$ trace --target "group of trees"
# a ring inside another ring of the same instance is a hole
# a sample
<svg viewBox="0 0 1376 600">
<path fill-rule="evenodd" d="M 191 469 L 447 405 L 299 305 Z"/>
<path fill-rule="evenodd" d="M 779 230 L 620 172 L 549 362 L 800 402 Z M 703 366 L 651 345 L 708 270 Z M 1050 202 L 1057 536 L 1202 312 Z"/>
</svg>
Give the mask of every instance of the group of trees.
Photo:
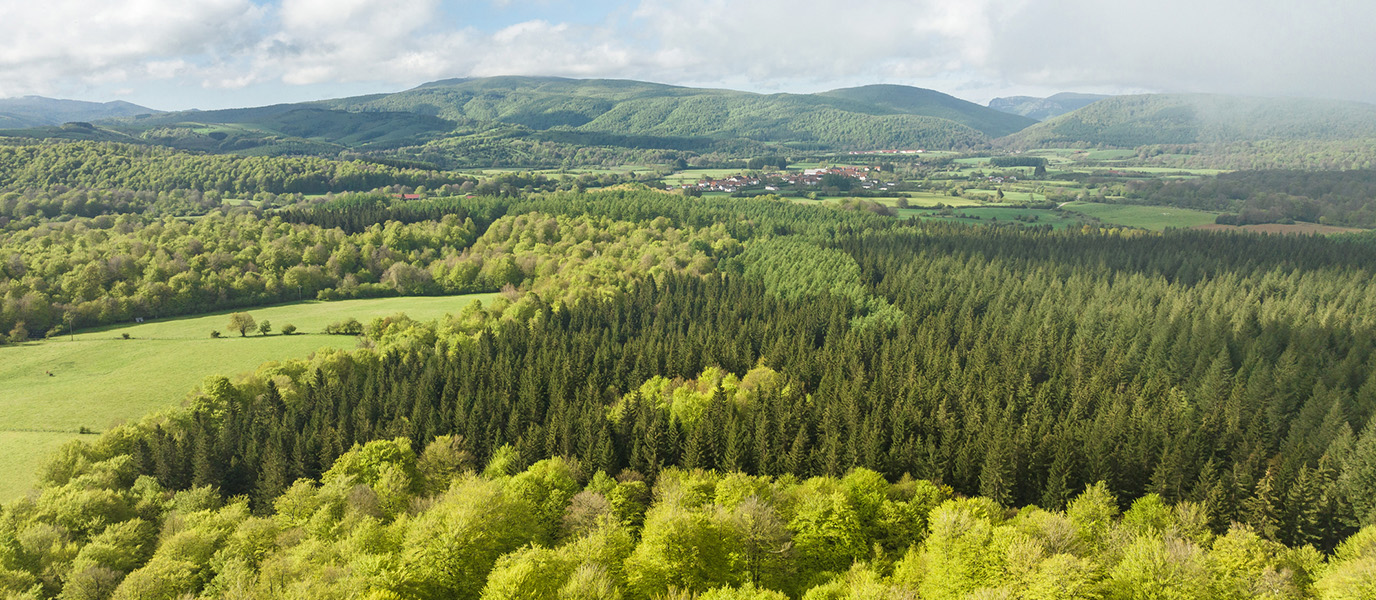
<svg viewBox="0 0 1376 600">
<path fill-rule="evenodd" d="M 99 142 L 49 142 L 36 143 L 0 143 L 0 189 L 44 188 L 56 185 L 101 189 L 135 190 L 145 192 L 170 192 L 176 190 L 216 191 L 243 195 L 260 192 L 317 194 L 334 191 L 366 190 L 394 184 L 435 187 L 447 184 L 461 184 L 474 179 L 456 173 L 396 167 L 357 160 L 344 161 L 309 157 L 249 157 L 219 154 L 197 154 L 157 147 Z"/>
<path fill-rule="evenodd" d="M 1010 509 L 989 498 L 958 498 L 945 486 L 906 477 L 893 484 L 869 469 L 804 479 L 668 468 L 653 483 L 628 470 L 616 478 L 575 459 L 551 458 L 521 468 L 509 446 L 502 449 L 481 469 L 457 437 L 439 436 L 415 448 L 410 438 L 377 440 L 343 452 L 317 481 L 299 480 L 255 510 L 244 497 L 225 499 L 213 485 L 176 491 L 139 472 L 128 454 L 73 453 L 50 474 L 44 494 L 9 504 L 0 523 L 0 591 L 17 598 L 168 600 L 176 598 L 356 598 L 506 600 L 701 598 L 705 600 L 761 600 L 854 598 L 955 600 L 975 596 L 1040 599 L 1197 598 L 1354 599 L 1368 597 L 1376 570 L 1376 527 L 1365 529 L 1327 559 L 1311 547 L 1290 547 L 1270 541 L 1243 524 L 1215 533 L 1197 502 L 1167 503 L 1154 493 L 1135 500 L 1126 511 L 1102 483 L 1086 487 L 1062 510 Z"/>
<path fill-rule="evenodd" d="M 339 222 L 357 224 L 357 233 L 242 214 L 230 216 L 214 214 L 191 223 L 170 218 L 151 222 L 127 216 L 61 223 L 0 236 L 0 250 L 7 259 L 0 266 L 0 331 L 8 331 L 21 322 L 32 336 L 60 332 L 65 325 L 91 326 L 142 317 L 154 318 L 313 298 L 330 299 L 395 295 L 426 295 L 494 291 L 509 285 L 564 299 L 600 294 L 621 286 L 635 274 L 686 271 L 700 275 L 715 270 L 717 260 L 738 254 L 740 246 L 723 225 L 692 228 L 675 228 L 666 217 L 640 222 L 614 220 L 608 217 L 550 215 L 535 212 L 499 217 L 491 199 L 456 200 L 409 206 L 402 212 L 439 218 L 408 223 L 390 220 L 384 223 L 340 217 Z M 342 203 L 342 215 L 374 214 L 375 205 Z M 484 221 L 480 230 L 469 214 Z M 382 218 L 396 213 L 383 209 Z"/>
</svg>

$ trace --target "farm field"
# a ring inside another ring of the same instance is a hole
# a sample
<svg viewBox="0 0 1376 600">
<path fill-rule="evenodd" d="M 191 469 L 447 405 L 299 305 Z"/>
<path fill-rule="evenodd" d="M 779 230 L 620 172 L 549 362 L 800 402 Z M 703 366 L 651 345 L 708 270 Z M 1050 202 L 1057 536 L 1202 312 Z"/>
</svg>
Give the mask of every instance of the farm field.
<svg viewBox="0 0 1376 600">
<path fill-rule="evenodd" d="M 742 169 L 689 169 L 691 170 L 680 171 L 663 178 L 664 184 L 675 185 L 681 185 L 695 183 L 707 177 L 715 178 L 720 177 L 734 175 L 742 173 Z"/>
<path fill-rule="evenodd" d="M 1066 203 L 1062 209 L 1076 212 L 1096 218 L 1106 223 L 1153 230 L 1163 230 L 1167 228 L 1186 228 L 1215 223 L 1216 213 L 1172 207 L 1093 203 L 1080 201 Z"/>
<path fill-rule="evenodd" d="M 1080 225 L 1081 220 L 1069 215 L 1051 210 L 1016 207 L 977 207 L 959 211 L 950 216 L 943 216 L 930 211 L 900 210 L 900 217 L 915 216 L 928 219 L 937 219 L 977 225 L 987 225 L 1011 223 L 1026 226 L 1038 226 L 1049 225 L 1056 229 Z"/>
<path fill-rule="evenodd" d="M 296 325 L 303 334 L 240 337 L 225 330 L 228 312 L 108 328 L 50 340 L 0 348 L 0 410 L 7 418 L 0 426 L 0 502 L 15 497 L 34 483 L 38 468 L 51 450 L 76 436 L 82 428 L 98 432 L 109 427 L 176 404 L 208 375 L 234 375 L 252 371 L 263 362 L 306 356 L 322 348 L 354 348 L 354 337 L 324 335 L 317 333 L 332 322 L 351 317 L 363 321 L 402 312 L 419 320 L 430 320 L 461 309 L 474 299 L 488 301 L 496 294 L 475 294 L 462 296 L 393 298 L 326 302 L 315 301 L 247 310 L 257 321 L 270 320 L 278 332 L 287 322 Z M 226 337 L 211 340 L 210 330 L 221 330 Z M 132 339 L 120 338 L 126 332 Z"/>
</svg>

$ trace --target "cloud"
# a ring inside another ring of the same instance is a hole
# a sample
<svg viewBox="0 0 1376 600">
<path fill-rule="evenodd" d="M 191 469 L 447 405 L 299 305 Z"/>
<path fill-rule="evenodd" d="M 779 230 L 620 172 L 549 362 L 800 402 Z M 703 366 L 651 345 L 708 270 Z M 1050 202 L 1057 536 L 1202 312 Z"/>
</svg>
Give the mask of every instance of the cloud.
<svg viewBox="0 0 1376 600">
<path fill-rule="evenodd" d="M 1282 95 L 1327 95 L 1376 101 L 1376 90 L 1361 73 L 1376 62 L 1376 40 L 1365 31 L 1376 18 L 1376 3 L 1330 0 L 1299 4 L 1283 0 L 1037 0 L 879 0 L 843 4 L 820 0 L 756 0 L 746 3 L 717 0 L 643 0 L 635 14 L 661 41 L 657 52 L 674 58 L 678 68 L 698 79 L 732 72 L 737 80 L 788 85 L 806 81 L 859 83 L 866 81 L 963 79 L 966 87 L 1106 88 L 1228 92 Z"/>
<path fill-rule="evenodd" d="M 124 0 L 105 2 L 74 0 L 49 0 L 42 2 L 0 2 L 0 22 L 8 24 L 5 43 L 0 45 L 0 96 L 44 92 L 83 85 L 166 75 L 168 62 L 216 52 L 219 47 L 234 45 L 261 15 L 261 10 L 249 0 Z"/>
<path fill-rule="evenodd" d="M 1376 101 L 1365 71 L 1376 62 L 1376 39 L 1364 30 L 1376 17 L 1376 4 L 1346 0 L 1318 0 L 1302 5 L 1285 0 L 865 0 L 843 3 L 830 0 L 602 0 L 578 4 L 579 22 L 571 22 L 568 2 L 547 0 L 387 0 L 53 0 L 40 4 L 9 2 L 0 5 L 0 22 L 24 23 L 0 49 L 0 96 L 95 86 L 128 88 L 151 81 L 223 89 L 336 89 L 330 86 L 374 84 L 385 90 L 445 77 L 526 74 L 625 78 L 770 91 L 806 91 L 879 82 L 924 85 L 980 101 L 998 93 L 1076 91 L 1205 91 L 1267 95 L 1312 95 Z"/>
</svg>

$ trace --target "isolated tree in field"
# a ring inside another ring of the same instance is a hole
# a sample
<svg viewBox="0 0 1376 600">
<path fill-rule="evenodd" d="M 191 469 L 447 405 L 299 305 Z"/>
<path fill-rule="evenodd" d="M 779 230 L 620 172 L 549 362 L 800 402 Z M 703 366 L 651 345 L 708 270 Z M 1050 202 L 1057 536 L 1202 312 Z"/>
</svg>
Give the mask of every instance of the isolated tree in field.
<svg viewBox="0 0 1376 600">
<path fill-rule="evenodd" d="M 236 313 L 231 313 L 228 328 L 239 332 L 242 338 L 250 332 L 255 331 L 258 327 L 254 319 L 247 313 L 240 312 Z"/>
<path fill-rule="evenodd" d="M 259 323 L 257 328 L 260 333 L 265 336 L 270 334 L 272 330 L 272 326 L 269 320 L 264 320 L 263 322 Z"/>
</svg>

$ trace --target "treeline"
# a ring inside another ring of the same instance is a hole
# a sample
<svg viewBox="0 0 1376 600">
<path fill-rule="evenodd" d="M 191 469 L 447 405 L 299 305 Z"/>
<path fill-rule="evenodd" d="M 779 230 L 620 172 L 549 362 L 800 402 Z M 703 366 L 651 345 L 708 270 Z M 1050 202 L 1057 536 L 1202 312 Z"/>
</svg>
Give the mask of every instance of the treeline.
<svg viewBox="0 0 1376 600">
<path fill-rule="evenodd" d="M 1376 227 L 1376 170 L 1314 172 L 1307 171 L 1274 170 L 1270 171 L 1244 171 L 1221 174 L 1212 178 L 1177 180 L 1154 179 L 1126 182 L 1125 195 L 1131 201 L 1146 204 L 1174 206 L 1230 213 L 1220 217 L 1220 223 L 1237 225 L 1299 221 L 1368 228 Z"/>
<path fill-rule="evenodd" d="M 805 479 L 668 468 L 652 483 L 629 471 L 615 478 L 576 459 L 548 458 L 523 469 L 508 446 L 481 469 L 460 438 L 441 435 L 415 451 L 407 438 L 374 441 L 341 454 L 318 480 L 298 480 L 256 512 L 243 497 L 226 499 L 212 486 L 173 491 L 138 473 L 129 454 L 68 453 L 42 494 L 6 505 L 0 525 L 0 591 L 13 597 L 136 600 L 184 598 L 355 598 L 497 600 L 616 599 L 786 600 L 1008 597 L 1048 600 L 1171 598 L 1348 600 L 1366 597 L 1376 564 L 1376 527 L 1366 528 L 1327 558 L 1310 547 L 1286 547 L 1239 523 L 1218 535 L 1209 528 L 1198 502 L 1167 503 L 1157 495 L 1143 496 L 1125 510 L 1102 483 L 1084 488 L 1061 510 L 1011 509 L 988 498 L 953 497 L 950 488 L 910 477 L 891 483 L 867 469 Z"/>
<path fill-rule="evenodd" d="M 56 186 L 165 192 L 180 190 L 218 191 L 222 193 L 249 194 L 260 192 L 313 194 L 374 189 L 394 185 L 434 187 L 476 181 L 469 177 L 454 173 L 395 167 L 357 160 L 342 161 L 311 157 L 250 157 L 230 155 L 196 154 L 159 147 L 97 142 L 0 143 L 0 188 L 18 189 Z"/>
<path fill-rule="evenodd" d="M 586 281 L 606 282 L 611 274 L 631 274 L 650 269 L 713 271 L 717 260 L 739 253 L 739 243 L 757 236 L 803 235 L 818 242 L 832 239 L 840 232 L 892 226 L 897 221 L 866 211 L 819 210 L 779 200 L 704 199 L 685 202 L 681 197 L 655 192 L 616 191 L 591 194 L 561 193 L 502 199 L 449 197 L 399 202 L 373 195 L 348 195 L 308 208 L 291 208 L 278 217 L 213 213 L 194 222 L 144 219 L 126 215 L 43 224 L 0 236 L 0 332 L 15 340 L 61 333 L 68 326 L 85 327 L 134 319 L 163 317 L 296 300 L 495 291 L 505 285 L 528 286 L 544 274 L 535 267 L 554 257 L 571 266 L 570 276 L 607 265 L 611 270 Z M 502 241 L 512 234 L 541 247 L 504 243 L 485 244 L 482 253 L 464 252 L 484 232 Z M 586 229 L 603 227 L 627 238 L 612 256 L 603 252 L 606 236 Z M 553 225 L 531 233 L 523 231 L 532 220 L 519 216 L 534 212 L 549 216 Z M 594 246 L 572 257 L 552 253 L 586 243 Z M 520 226 L 492 231 L 490 226 L 506 215 Z"/>
<path fill-rule="evenodd" d="M 1047 164 L 1047 159 L 1041 157 L 1019 156 L 996 156 L 990 158 L 989 162 L 992 166 L 1001 168 L 1012 167 L 1040 167 L 1044 168 Z"/>
<path fill-rule="evenodd" d="M 187 216 L 204 214 L 223 205 L 224 197 L 217 191 L 178 190 L 162 192 L 75 188 L 58 185 L 45 188 L 0 192 L 0 229 L 19 221 L 14 227 L 32 227 L 46 220 L 64 217 L 95 217 L 104 215 L 139 214 L 150 216 Z"/>
<path fill-rule="evenodd" d="M 1248 142 L 1199 144 L 1161 144 L 1137 147 L 1137 162 L 1146 166 L 1174 168 L 1247 170 L 1363 170 L 1376 168 L 1376 143 L 1369 139 L 1323 141 L 1315 140 L 1260 140 Z"/>
<path fill-rule="evenodd" d="M 68 326 L 86 327 L 141 318 L 156 318 L 303 299 L 448 294 L 498 290 L 507 285 L 538 290 L 557 300 L 593 296 L 622 285 L 638 272 L 714 271 L 717 260 L 739 253 L 739 245 L 722 226 L 678 229 L 666 221 L 634 223 L 603 217 L 526 214 L 501 217 L 484 224 L 482 233 L 472 219 L 450 213 L 433 221 L 376 223 L 356 233 L 246 215 L 211 215 L 192 223 L 172 219 L 147 223 L 125 215 L 40 227 L 0 238 L 0 249 L 7 258 L 0 266 L 0 330 L 14 341 L 60 333 Z M 480 209 L 493 200 L 468 205 Z M 494 214 L 474 213 L 481 219 Z"/>
</svg>

